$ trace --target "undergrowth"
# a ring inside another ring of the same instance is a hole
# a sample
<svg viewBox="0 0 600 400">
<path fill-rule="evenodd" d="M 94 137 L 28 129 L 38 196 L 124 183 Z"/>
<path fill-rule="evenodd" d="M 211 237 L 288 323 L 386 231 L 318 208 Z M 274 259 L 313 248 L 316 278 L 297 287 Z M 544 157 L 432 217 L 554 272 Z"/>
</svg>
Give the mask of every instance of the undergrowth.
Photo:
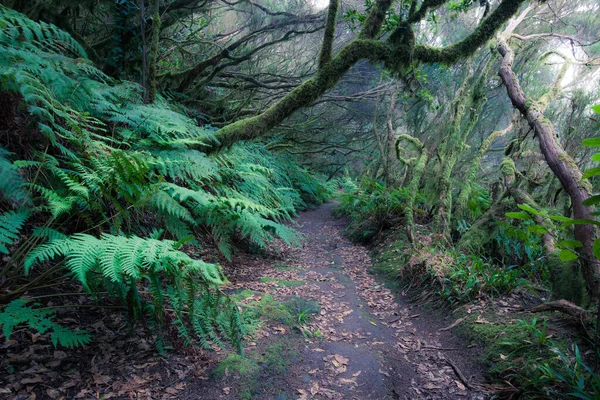
<svg viewBox="0 0 600 400">
<path fill-rule="evenodd" d="M 350 239 L 360 242 L 368 242 L 379 233 L 399 222 L 398 216 L 402 215 L 408 195 L 407 188 L 388 190 L 384 185 L 369 179 L 362 179 L 358 185 L 345 184 L 345 189 L 351 191 L 340 193 L 340 203 L 335 211 L 336 215 L 349 217 L 349 223 L 345 231 Z"/>
</svg>

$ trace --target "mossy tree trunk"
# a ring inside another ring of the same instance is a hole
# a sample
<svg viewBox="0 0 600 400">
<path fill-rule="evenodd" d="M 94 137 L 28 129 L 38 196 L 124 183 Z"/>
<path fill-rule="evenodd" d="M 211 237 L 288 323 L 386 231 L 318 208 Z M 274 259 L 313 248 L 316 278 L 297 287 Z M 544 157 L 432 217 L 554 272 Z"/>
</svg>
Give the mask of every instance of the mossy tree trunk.
<svg viewBox="0 0 600 400">
<path fill-rule="evenodd" d="M 457 199 L 457 203 L 456 212 L 459 217 L 464 218 L 466 217 L 468 205 L 468 201 L 472 192 L 472 184 L 475 180 L 479 171 L 482 159 L 495 140 L 507 134 L 512 131 L 515 119 L 518 117 L 518 113 L 515 113 L 508 127 L 502 130 L 495 131 L 490 134 L 482 144 L 478 152 L 472 162 L 467 174 L 460 193 Z"/>
<path fill-rule="evenodd" d="M 401 87 L 398 81 L 391 92 L 387 115 L 386 127 L 387 129 L 387 141 L 385 159 L 385 166 L 386 172 L 385 179 L 386 187 L 393 188 L 398 185 L 399 168 L 400 166 L 397 159 L 395 150 L 396 142 L 396 136 L 394 128 L 394 121 L 395 123 L 397 97 L 400 91 Z"/>
<path fill-rule="evenodd" d="M 534 131 L 538 140 L 541 152 L 548 165 L 561 184 L 566 193 L 570 196 L 573 208 L 573 218 L 578 219 L 592 219 L 589 208 L 582 203 L 591 196 L 591 188 L 589 182 L 582 179 L 582 173 L 573 160 L 563 149 L 557 139 L 553 124 L 546 118 L 542 111 L 544 105 L 529 99 L 523 90 L 513 68 L 515 55 L 508 42 L 513 30 L 523 21 L 530 9 L 527 9 L 520 17 L 510 24 L 506 31 L 498 38 L 497 48 L 502 58 L 502 62 L 499 74 L 513 105 L 527 121 L 529 125 Z M 582 271 L 587 284 L 587 288 L 592 298 L 598 298 L 600 291 L 600 263 L 595 257 L 593 251 L 593 245 L 596 234 L 593 224 L 575 224 L 574 229 L 574 238 L 582 243 L 581 259 Z"/>
<path fill-rule="evenodd" d="M 159 43 L 161 20 L 159 10 L 159 0 L 151 0 L 150 6 L 150 10 L 153 19 L 152 26 L 152 36 L 150 50 L 148 60 L 148 73 L 146 85 L 146 90 L 145 103 L 152 103 L 155 101 L 157 93 L 157 64 L 159 48 Z"/>
<path fill-rule="evenodd" d="M 453 112 L 453 119 L 448 137 L 444 140 L 440 155 L 440 176 L 438 186 L 439 194 L 433 221 L 434 230 L 448 238 L 450 234 L 453 202 L 452 195 L 453 191 L 451 177 L 455 166 L 460 156 L 467 147 L 466 141 L 479 119 L 479 112 L 487 100 L 485 93 L 487 78 L 492 63 L 488 59 L 472 89 L 469 88 L 473 85 L 472 78 L 474 71 L 470 70 L 461 87 L 452 106 Z M 467 115 L 466 126 L 462 125 Z"/>
<path fill-rule="evenodd" d="M 428 159 L 427 150 L 420 140 L 412 136 L 403 134 L 398 137 L 396 144 L 396 151 L 397 157 L 401 162 L 405 163 L 407 168 L 412 165 L 411 178 L 408 187 L 408 196 L 404 208 L 404 221 L 407 231 L 407 235 L 410 241 L 414 242 L 414 207 L 422 176 L 424 172 Z M 406 141 L 413 145 L 420 154 L 414 159 L 404 159 L 400 154 L 400 145 L 402 141 Z"/>
</svg>

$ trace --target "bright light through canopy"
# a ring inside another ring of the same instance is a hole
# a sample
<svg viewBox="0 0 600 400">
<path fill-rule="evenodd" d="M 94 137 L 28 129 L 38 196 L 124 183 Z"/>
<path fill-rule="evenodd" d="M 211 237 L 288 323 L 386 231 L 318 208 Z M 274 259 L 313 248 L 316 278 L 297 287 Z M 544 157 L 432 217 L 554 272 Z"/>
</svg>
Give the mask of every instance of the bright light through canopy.
<svg viewBox="0 0 600 400">
<path fill-rule="evenodd" d="M 311 0 L 312 3 L 315 8 L 319 10 L 326 8 L 329 4 L 329 0 Z"/>
</svg>

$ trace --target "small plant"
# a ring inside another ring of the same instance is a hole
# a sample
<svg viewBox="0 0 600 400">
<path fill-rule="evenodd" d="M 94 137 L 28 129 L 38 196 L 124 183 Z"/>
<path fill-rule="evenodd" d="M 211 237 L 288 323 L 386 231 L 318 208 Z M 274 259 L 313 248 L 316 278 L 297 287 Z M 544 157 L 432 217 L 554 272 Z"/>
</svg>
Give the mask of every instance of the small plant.
<svg viewBox="0 0 600 400">
<path fill-rule="evenodd" d="M 346 229 L 349 237 L 360 242 L 367 242 L 373 238 L 378 232 L 393 225 L 393 221 L 398 220 L 403 213 L 405 203 L 408 197 L 408 188 L 402 188 L 390 190 L 383 185 L 375 181 L 368 179 L 364 179 L 360 182 L 360 186 L 355 191 L 342 194 L 340 198 L 340 204 L 336 210 L 336 215 L 344 215 L 350 217 L 350 223 Z"/>
<path fill-rule="evenodd" d="M 454 255 L 455 262 L 449 267 L 449 272 L 446 272 L 441 278 L 437 276 L 435 271 L 430 270 L 430 274 L 435 281 L 440 282 L 442 287 L 438 292 L 441 298 L 452 304 L 470 301 L 484 294 L 497 295 L 507 293 L 522 285 L 526 284 L 526 281 L 520 277 L 520 271 L 515 268 L 504 268 L 494 265 L 484 258 L 473 255 L 459 253 Z"/>
<path fill-rule="evenodd" d="M 541 347 L 545 346 L 551 343 L 550 339 L 552 335 L 547 334 L 547 324 L 545 319 L 543 322 L 541 328 L 538 328 L 537 319 L 534 317 L 530 323 L 523 320 L 518 320 L 522 325 L 531 335 L 533 339 L 532 344 Z"/>
<path fill-rule="evenodd" d="M 20 298 L 12 301 L 0 312 L 0 325 L 6 340 L 9 340 L 14 330 L 18 325 L 25 324 L 31 329 L 43 334 L 47 332 L 51 332 L 50 338 L 55 348 L 59 345 L 70 348 L 82 346 L 90 342 L 91 337 L 85 330 L 79 330 L 73 331 L 53 321 L 51 315 L 55 312 L 50 309 L 35 308 L 27 306 L 28 300 Z"/>
<path fill-rule="evenodd" d="M 591 369 L 582 359 L 578 346 L 575 345 L 574 353 L 575 357 L 569 357 L 564 353 L 557 349 L 553 349 L 560 359 L 564 367 L 560 372 L 547 365 L 540 366 L 540 370 L 543 374 L 542 379 L 548 383 L 553 383 L 557 381 L 563 384 L 570 397 L 587 400 L 600 400 L 600 376 Z"/>
</svg>

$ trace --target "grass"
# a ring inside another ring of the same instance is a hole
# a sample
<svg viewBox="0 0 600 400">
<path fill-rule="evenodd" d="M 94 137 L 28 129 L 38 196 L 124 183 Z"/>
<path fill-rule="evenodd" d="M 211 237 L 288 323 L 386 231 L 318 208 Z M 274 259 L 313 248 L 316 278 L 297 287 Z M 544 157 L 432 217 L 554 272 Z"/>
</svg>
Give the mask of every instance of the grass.
<svg viewBox="0 0 600 400">
<path fill-rule="evenodd" d="M 277 263 L 277 264 L 274 265 L 274 269 L 275 268 L 280 271 L 285 271 L 298 270 L 301 268 L 289 266 L 283 265 Z"/>
<path fill-rule="evenodd" d="M 569 398 L 600 399 L 600 383 L 580 355 L 578 345 L 570 335 L 568 330 L 548 320 L 549 315 L 539 314 L 534 317 L 529 316 L 518 319 L 496 313 L 489 309 L 477 323 L 474 316 L 457 328 L 459 335 L 482 346 L 481 360 L 488 366 L 488 377 L 491 381 L 499 383 L 497 395 L 503 398 L 513 396 L 523 399 L 552 398 L 554 399 Z M 575 397 L 569 393 L 579 393 Z"/>
</svg>

